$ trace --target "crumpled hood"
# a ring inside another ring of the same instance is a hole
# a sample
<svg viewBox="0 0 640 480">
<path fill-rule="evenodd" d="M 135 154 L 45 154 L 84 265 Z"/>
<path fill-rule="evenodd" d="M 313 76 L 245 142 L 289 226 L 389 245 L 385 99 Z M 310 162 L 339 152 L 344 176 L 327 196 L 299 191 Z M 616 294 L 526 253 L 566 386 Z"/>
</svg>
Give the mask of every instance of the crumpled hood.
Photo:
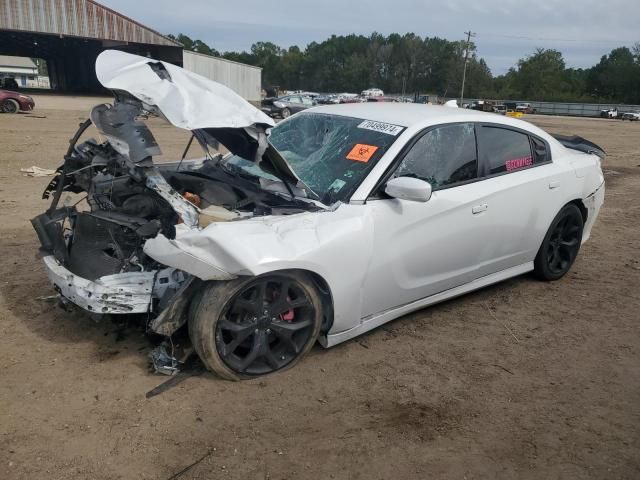
<svg viewBox="0 0 640 480">
<path fill-rule="evenodd" d="M 298 185 L 310 192 L 276 149 L 268 145 L 267 130 L 275 125 L 274 120 L 252 105 L 228 87 L 172 64 L 115 50 L 105 50 L 96 59 L 96 75 L 101 84 L 108 89 L 126 92 L 147 105 L 154 108 L 174 126 L 192 131 L 205 131 L 223 144 L 230 152 L 259 163 L 266 159 L 270 165 L 269 171 L 292 185 Z"/>
<path fill-rule="evenodd" d="M 96 59 L 96 75 L 101 84 L 108 89 L 126 91 L 146 104 L 156 106 L 173 126 L 190 130 L 212 128 L 243 128 L 261 126 L 265 129 L 276 125 L 272 119 L 246 101 L 228 87 L 169 63 L 155 60 L 115 50 L 105 50 Z"/>
</svg>

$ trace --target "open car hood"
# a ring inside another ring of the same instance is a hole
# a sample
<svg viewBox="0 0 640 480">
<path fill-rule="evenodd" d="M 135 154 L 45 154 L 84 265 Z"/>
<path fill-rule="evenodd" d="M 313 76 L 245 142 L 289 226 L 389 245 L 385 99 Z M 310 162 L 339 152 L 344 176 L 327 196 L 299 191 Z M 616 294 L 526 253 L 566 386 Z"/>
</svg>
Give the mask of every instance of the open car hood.
<svg viewBox="0 0 640 480">
<path fill-rule="evenodd" d="M 269 164 L 266 169 L 290 184 L 306 188 L 275 148 L 268 145 L 267 130 L 275 125 L 274 121 L 226 86 L 172 64 L 114 50 L 105 50 L 96 59 L 96 76 L 104 87 L 117 92 L 125 92 L 142 102 L 150 110 L 162 116 L 173 125 L 197 133 L 201 131 L 208 133 L 199 138 L 212 137 L 221 143 L 232 153 L 260 164 L 264 159 Z"/>
</svg>

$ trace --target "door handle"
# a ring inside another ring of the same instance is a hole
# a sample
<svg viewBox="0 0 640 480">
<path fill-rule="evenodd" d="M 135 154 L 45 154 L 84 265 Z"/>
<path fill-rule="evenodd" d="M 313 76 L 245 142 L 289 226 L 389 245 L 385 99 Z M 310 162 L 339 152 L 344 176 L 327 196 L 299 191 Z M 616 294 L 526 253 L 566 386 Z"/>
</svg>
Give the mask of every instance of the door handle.
<svg viewBox="0 0 640 480">
<path fill-rule="evenodd" d="M 481 213 L 487 210 L 488 209 L 488 205 L 486 204 L 480 204 L 482 205 L 477 205 L 472 207 L 472 212 L 474 215 L 477 214 Z"/>
<path fill-rule="evenodd" d="M 556 189 L 560 187 L 560 182 L 558 181 L 551 181 L 548 186 L 550 190 L 551 189 Z"/>
</svg>

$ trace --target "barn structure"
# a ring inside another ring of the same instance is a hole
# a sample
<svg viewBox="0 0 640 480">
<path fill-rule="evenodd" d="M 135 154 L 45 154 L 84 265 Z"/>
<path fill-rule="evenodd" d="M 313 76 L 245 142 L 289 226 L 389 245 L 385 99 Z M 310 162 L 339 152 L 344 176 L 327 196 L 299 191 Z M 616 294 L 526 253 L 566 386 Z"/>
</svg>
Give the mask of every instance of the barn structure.
<svg viewBox="0 0 640 480">
<path fill-rule="evenodd" d="M 54 90 L 72 92 L 99 92 L 103 90 L 96 77 L 94 68 L 96 57 L 105 49 L 117 49 L 183 66 L 183 46 L 178 42 L 134 20 L 104 6 L 93 0 L 0 0 L 0 55 L 40 58 L 46 60 L 51 86 Z M 222 82 L 250 100 L 258 100 L 244 92 L 260 92 L 260 74 L 256 85 L 256 67 L 241 65 L 232 66 L 218 59 L 207 57 L 190 63 L 214 80 L 228 79 Z M 252 81 L 254 86 L 239 82 Z M 231 71 L 237 73 L 227 75 Z"/>
</svg>

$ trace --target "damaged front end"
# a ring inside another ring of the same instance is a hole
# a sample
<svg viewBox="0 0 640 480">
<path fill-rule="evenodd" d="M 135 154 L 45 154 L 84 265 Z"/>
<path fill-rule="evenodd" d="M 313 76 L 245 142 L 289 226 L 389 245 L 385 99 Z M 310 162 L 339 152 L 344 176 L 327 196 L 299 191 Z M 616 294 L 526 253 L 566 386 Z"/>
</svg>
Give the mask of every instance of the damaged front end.
<svg viewBox="0 0 640 480">
<path fill-rule="evenodd" d="M 136 119 L 141 112 L 135 104 L 117 100 L 113 106 L 100 105 L 92 111 L 92 119 L 81 125 L 56 176 L 46 188 L 42 198 L 52 198 L 50 209 L 31 220 L 42 245 L 43 258 L 49 279 L 58 293 L 66 300 L 93 314 L 151 314 L 151 330 L 159 314 L 174 304 L 193 284 L 195 278 L 179 270 L 162 265 L 143 252 L 144 242 L 160 234 L 174 238 L 176 224 L 182 223 L 191 228 L 198 228 L 199 209 L 170 185 L 160 169 L 153 164 L 152 157 L 161 153 L 159 147 L 146 125 Z M 78 139 L 92 122 L 108 140 L 100 143 L 93 138 L 77 144 Z M 75 206 L 60 205 L 61 196 L 68 193 L 84 195 Z"/>
<path fill-rule="evenodd" d="M 120 69 L 145 86 L 154 80 L 160 83 L 158 98 L 120 84 L 122 75 L 107 79 L 97 64 L 97 72 L 104 85 L 114 89 L 115 100 L 112 105 L 97 105 L 71 141 L 62 166 L 43 194 L 43 199 L 51 199 L 49 210 L 31 220 L 40 242 L 48 277 L 61 297 L 92 314 L 143 314 L 150 331 L 169 336 L 184 324 L 190 299 L 204 279 L 182 268 L 170 267 L 145 252 L 145 243 L 156 238 L 175 240 L 177 229 L 195 232 L 214 222 L 238 221 L 257 216 L 295 213 L 321 208 L 307 197 L 304 188 L 279 163 L 278 155 L 266 142 L 266 130 L 272 126 L 271 120 L 256 115 L 257 110 L 248 104 L 225 123 L 219 118 L 190 120 L 189 111 L 177 112 L 175 98 L 182 98 L 186 104 L 200 93 L 193 77 L 177 84 L 170 78 L 176 67 L 119 52 L 106 52 L 111 71 Z M 143 119 L 151 116 L 159 117 L 192 132 L 192 136 L 203 149 L 204 158 L 155 165 L 152 157 L 162 154 L 159 146 Z M 212 267 L 205 280 L 230 280 L 236 275 Z M 103 139 L 79 140 L 92 123 Z M 252 175 L 236 166 L 244 163 L 254 164 L 261 174 Z M 179 92 L 168 105 L 164 105 L 166 90 L 173 88 Z M 80 199 L 72 206 L 61 198 L 70 194 L 80 195 Z M 238 102 L 232 93 L 224 92 L 222 103 Z M 224 154 L 214 151 L 221 143 L 229 153 Z M 210 88 L 202 94 L 211 97 Z M 229 155 L 237 161 L 227 162 Z"/>
</svg>

